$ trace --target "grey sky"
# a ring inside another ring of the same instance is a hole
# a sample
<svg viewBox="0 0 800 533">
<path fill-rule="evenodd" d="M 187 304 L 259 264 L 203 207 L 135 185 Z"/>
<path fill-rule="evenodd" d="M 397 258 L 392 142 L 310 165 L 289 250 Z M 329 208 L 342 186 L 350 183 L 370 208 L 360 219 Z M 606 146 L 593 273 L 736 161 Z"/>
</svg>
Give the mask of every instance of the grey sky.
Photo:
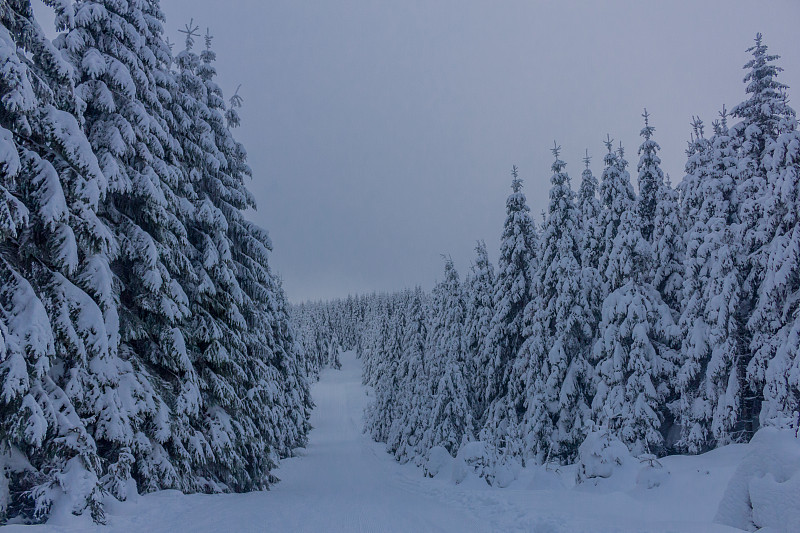
<svg viewBox="0 0 800 533">
<path fill-rule="evenodd" d="M 634 178 L 643 106 L 651 113 L 665 169 L 676 183 L 681 180 L 691 116 L 698 113 L 709 124 L 724 103 L 730 107 L 744 99 L 743 66 L 756 31 L 763 32 L 770 51 L 781 55 L 782 79 L 794 97 L 800 85 L 799 1 L 646 1 L 616 2 L 431 1 L 231 0 L 162 0 L 170 38 L 179 41 L 178 29 L 192 17 L 203 28 L 211 26 L 222 85 L 228 95 L 241 82 L 245 104 L 239 138 L 246 145 L 255 176 L 251 186 L 260 206 L 254 218 L 269 230 L 274 242 L 273 266 L 283 276 L 289 299 L 297 301 L 413 286 L 431 287 L 442 271 L 441 253 L 450 253 L 463 276 L 469 267 L 476 239 L 484 239 L 496 258 L 513 163 L 519 166 L 536 220 L 547 205 L 553 139 L 563 146 L 562 156 L 577 188 L 585 147 L 594 158 L 592 168 L 599 177 L 606 133 L 624 144 Z"/>
</svg>

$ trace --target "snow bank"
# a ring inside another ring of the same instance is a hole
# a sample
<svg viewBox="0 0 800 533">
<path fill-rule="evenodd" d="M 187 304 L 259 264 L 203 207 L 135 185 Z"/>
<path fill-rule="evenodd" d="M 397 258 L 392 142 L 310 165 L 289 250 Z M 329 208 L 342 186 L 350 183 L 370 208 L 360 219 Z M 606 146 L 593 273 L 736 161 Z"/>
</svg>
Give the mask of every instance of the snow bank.
<svg viewBox="0 0 800 533">
<path fill-rule="evenodd" d="M 643 465 L 638 474 L 636 480 L 636 486 L 641 488 L 652 489 L 659 487 L 666 481 L 670 473 L 656 457 L 655 455 L 646 454 L 639 457 L 639 462 Z"/>
<path fill-rule="evenodd" d="M 474 441 L 465 444 L 460 448 L 453 463 L 451 480 L 458 485 L 471 478 L 476 482 L 475 487 L 488 485 L 503 488 L 508 487 L 516 478 L 521 467 L 515 460 L 507 457 L 498 456 L 496 450 L 486 443 L 481 441 Z"/>
<path fill-rule="evenodd" d="M 721 501 L 715 518 L 715 522 L 751 531 L 766 527 L 770 531 L 793 533 L 800 531 L 800 442 L 793 431 L 764 428 L 756 433 L 750 444 L 750 450 L 736 470 L 729 483 Z"/>
<path fill-rule="evenodd" d="M 527 490 L 548 491 L 560 491 L 566 489 L 570 482 L 574 482 L 574 476 L 569 476 L 568 472 L 571 472 L 571 465 L 566 467 L 550 465 L 529 465 L 520 473 L 521 487 Z"/>
<path fill-rule="evenodd" d="M 497 457 L 492 448 L 482 441 L 472 441 L 461 446 L 454 459 L 443 446 L 432 447 L 422 468 L 427 477 L 450 481 L 457 486 L 469 482 L 477 487 L 489 485 L 503 488 L 509 486 L 516 478 L 521 467 L 515 461 Z"/>
</svg>

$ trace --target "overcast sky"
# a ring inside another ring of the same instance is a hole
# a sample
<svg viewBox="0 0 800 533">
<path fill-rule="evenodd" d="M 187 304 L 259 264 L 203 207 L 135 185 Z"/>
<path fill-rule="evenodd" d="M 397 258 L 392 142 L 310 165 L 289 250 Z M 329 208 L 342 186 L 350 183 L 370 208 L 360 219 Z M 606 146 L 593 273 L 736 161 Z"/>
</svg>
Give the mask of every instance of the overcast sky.
<svg viewBox="0 0 800 533">
<path fill-rule="evenodd" d="M 255 178 L 250 186 L 259 203 L 254 219 L 269 230 L 274 243 L 273 267 L 282 275 L 289 299 L 298 301 L 419 285 L 429 289 L 442 273 L 441 254 L 451 254 L 463 276 L 468 270 L 476 239 L 484 239 L 496 259 L 512 163 L 519 166 L 528 200 L 538 222 L 547 203 L 553 140 L 559 141 L 575 189 L 579 183 L 584 148 L 593 156 L 592 170 L 600 176 L 605 133 L 624 143 L 634 179 L 643 106 L 650 111 L 665 168 L 675 183 L 681 179 L 692 114 L 700 115 L 709 124 L 724 103 L 730 108 L 744 98 L 743 65 L 756 31 L 762 32 L 771 52 L 781 54 L 782 81 L 791 86 L 790 97 L 800 88 L 800 1 L 645 1 L 615 2 L 454 1 L 241 0 L 162 0 L 170 39 L 183 43 L 177 30 L 192 18 L 202 28 L 211 27 L 218 59 L 219 82 L 229 96 L 239 83 L 245 104 L 239 138 L 247 147 Z"/>
</svg>

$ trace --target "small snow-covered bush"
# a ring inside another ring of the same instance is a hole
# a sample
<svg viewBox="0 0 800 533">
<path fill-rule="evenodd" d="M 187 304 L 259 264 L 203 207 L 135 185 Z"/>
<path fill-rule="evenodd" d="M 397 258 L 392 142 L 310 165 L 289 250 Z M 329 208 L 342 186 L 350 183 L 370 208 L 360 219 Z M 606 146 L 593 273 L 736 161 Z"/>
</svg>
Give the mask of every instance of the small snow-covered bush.
<svg viewBox="0 0 800 533">
<path fill-rule="evenodd" d="M 752 531 L 765 528 L 786 533 L 800 531 L 800 442 L 793 431 L 780 430 L 773 428 L 763 428 L 756 433 L 750 443 L 751 450 L 738 467 L 731 479 L 721 501 L 714 522 Z"/>
<path fill-rule="evenodd" d="M 470 472 L 485 480 L 487 484 L 503 488 L 508 486 L 516 479 L 520 466 L 516 459 L 499 454 L 495 448 L 483 441 L 466 442 L 459 450 L 453 465 L 452 479 L 457 485 L 465 480 Z"/>
<path fill-rule="evenodd" d="M 579 448 L 579 456 L 577 476 L 578 483 L 594 478 L 610 478 L 616 469 L 632 459 L 630 452 L 625 445 L 605 426 L 589 433 Z"/>
<path fill-rule="evenodd" d="M 495 464 L 490 475 L 486 476 L 487 482 L 491 485 L 504 488 L 510 485 L 517 477 L 518 472 L 522 466 L 517 462 L 513 460 L 508 460 Z"/>
<path fill-rule="evenodd" d="M 458 452 L 455 461 L 452 474 L 452 479 L 457 485 L 465 480 L 470 471 L 492 483 L 487 478 L 493 471 L 493 463 L 484 442 L 478 441 L 474 441 L 463 444 Z"/>
<path fill-rule="evenodd" d="M 426 476 L 431 477 L 435 477 L 444 471 L 446 467 L 452 463 L 453 459 L 449 452 L 442 446 L 436 446 L 430 449 L 428 458 L 423 467 Z"/>
</svg>

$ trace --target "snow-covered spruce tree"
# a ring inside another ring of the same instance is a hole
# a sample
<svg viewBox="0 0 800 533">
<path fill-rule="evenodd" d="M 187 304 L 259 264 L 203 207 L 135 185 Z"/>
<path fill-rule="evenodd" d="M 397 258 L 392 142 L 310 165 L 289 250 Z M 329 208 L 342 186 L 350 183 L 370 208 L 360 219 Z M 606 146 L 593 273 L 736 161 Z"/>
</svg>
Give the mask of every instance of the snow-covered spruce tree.
<svg viewBox="0 0 800 533">
<path fill-rule="evenodd" d="M 374 440 L 383 442 L 387 440 L 396 413 L 397 397 L 399 391 L 398 376 L 398 368 L 403 357 L 402 346 L 403 319 L 399 306 L 393 301 L 387 306 L 387 314 L 381 317 L 379 333 L 380 343 L 376 353 L 377 359 L 373 367 L 374 376 L 372 383 L 374 394 L 374 398 L 365 412 L 365 424 Z"/>
<path fill-rule="evenodd" d="M 758 283 L 762 279 L 765 266 L 766 245 L 779 222 L 778 212 L 770 207 L 775 198 L 769 178 L 771 167 L 770 147 L 777 139 L 785 119 L 794 117 L 796 112 L 788 105 L 785 93 L 787 86 L 777 81 L 777 76 L 783 69 L 774 64 L 780 56 L 767 54 L 767 46 L 763 44 L 761 34 L 756 34 L 755 45 L 747 49 L 754 57 L 742 67 L 748 71 L 744 79 L 749 97 L 732 109 L 731 115 L 741 120 L 730 128 L 738 150 L 739 172 L 737 180 L 741 229 L 750 257 L 747 283 L 753 287 L 753 299 L 757 294 Z"/>
<path fill-rule="evenodd" d="M 0 117 L 0 136 L 3 145 L 0 211 L 0 376 L 2 383 L 0 452 L 4 466 L 0 486 L 0 522 L 13 517 L 24 521 L 44 521 L 56 501 L 78 515 L 88 509 L 95 520 L 102 521 L 101 492 L 103 486 L 123 499 L 131 462 L 132 425 L 156 402 L 147 384 L 117 355 L 118 317 L 108 260 L 115 250 L 114 238 L 96 211 L 104 203 L 108 182 L 78 122 L 83 101 L 75 95 L 74 70 L 46 38 L 34 17 L 29 1 L 4 2 L 0 8 L 0 81 L 3 96 Z M 71 8 L 65 4 L 56 12 L 62 24 L 73 20 Z"/>
<path fill-rule="evenodd" d="M 318 359 L 315 357 L 316 333 L 310 303 L 304 303 L 290 307 L 291 320 L 296 338 L 297 349 L 302 355 L 302 366 L 307 379 L 314 380 L 318 379 L 319 373 Z"/>
<path fill-rule="evenodd" d="M 749 438 L 757 428 L 764 381 L 765 362 L 774 350 L 773 344 L 775 329 L 764 318 L 777 303 L 763 295 L 769 291 L 771 282 L 764 281 L 769 269 L 771 243 L 777 234 L 782 233 L 784 207 L 778 205 L 780 192 L 775 189 L 777 179 L 773 174 L 772 149 L 783 129 L 794 123 L 795 112 L 788 104 L 785 91 L 788 87 L 776 80 L 782 69 L 774 63 L 780 56 L 768 54 L 761 35 L 757 33 L 754 45 L 747 50 L 754 56 L 744 65 L 747 99 L 732 109 L 732 116 L 741 120 L 730 128 L 739 152 L 737 191 L 739 199 L 740 236 L 745 246 L 743 251 L 746 261 L 741 267 L 744 280 L 740 314 L 747 327 L 742 331 L 743 341 L 749 345 L 749 353 L 737 359 L 739 377 L 746 392 L 741 396 L 740 431 L 744 432 L 744 439 Z"/>
<path fill-rule="evenodd" d="M 729 134 L 725 112 L 714 126 L 715 134 L 706 147 L 702 171 L 691 157 L 687 167 L 687 180 L 698 181 L 697 196 L 703 199 L 693 218 L 693 223 L 686 233 L 686 263 L 683 310 L 680 321 L 682 336 L 682 361 L 677 377 L 678 392 L 677 415 L 682 432 L 678 448 L 695 453 L 733 440 L 731 433 L 738 418 L 742 380 L 735 362 L 744 348 L 740 341 L 741 324 L 737 315 L 741 299 L 743 278 L 740 271 L 741 242 L 737 237 L 738 220 L 736 183 L 737 163 L 734 141 Z"/>
<path fill-rule="evenodd" d="M 198 59 L 191 49 L 194 27 L 187 27 L 187 47 L 178 57 L 184 103 L 194 98 L 189 107 L 192 121 L 187 138 L 193 137 L 200 153 L 187 153 L 194 191 L 192 216 L 187 220 L 188 238 L 192 252 L 190 256 L 198 281 L 188 290 L 191 296 L 191 315 L 186 334 L 187 345 L 202 386 L 199 401 L 189 423 L 202 431 L 206 445 L 199 461 L 192 465 L 198 479 L 211 484 L 210 488 L 198 486 L 202 490 L 245 490 L 267 487 L 269 470 L 278 456 L 272 448 L 275 436 L 267 433 L 274 429 L 259 423 L 264 411 L 281 410 L 267 394 L 255 395 L 253 388 L 259 384 L 266 392 L 278 384 L 278 360 L 284 353 L 271 353 L 273 318 L 269 306 L 270 292 L 275 299 L 275 287 L 263 286 L 267 293 L 259 295 L 261 302 L 253 301 L 242 288 L 240 280 L 253 286 L 254 268 L 260 268 L 264 283 L 272 283 L 265 257 L 269 244 L 268 236 L 245 219 L 242 212 L 255 204 L 243 181 L 251 175 L 244 148 L 233 138 L 228 125 L 239 122 L 234 110 L 226 109 L 222 92 L 215 81 L 214 55 L 210 35 L 206 33 L 205 46 Z M 264 326 L 263 336 L 251 337 L 246 316 Z M 266 248 L 260 251 L 253 246 L 259 242 Z M 234 253 L 243 261 L 237 264 Z"/>
<path fill-rule="evenodd" d="M 600 321 L 603 296 L 603 289 L 602 276 L 599 270 L 599 261 L 602 250 L 602 239 L 603 231 L 600 222 L 603 207 L 597 197 L 598 182 L 590 169 L 590 158 L 587 150 L 583 161 L 585 166 L 582 172 L 581 184 L 577 195 L 580 212 L 580 254 L 582 297 L 588 311 L 587 322 L 592 340 L 597 338 L 597 327 Z"/>
<path fill-rule="evenodd" d="M 548 214 L 541 233 L 541 251 L 535 284 L 538 288 L 538 297 L 530 302 L 525 311 L 525 322 L 530 325 L 530 335 L 516 361 L 523 387 L 525 412 L 522 418 L 526 453 L 536 457 L 539 462 L 550 459 L 566 462 L 574 459 L 586 433 L 590 414 L 591 371 L 587 359 L 592 342 L 591 311 L 587 307 L 581 282 L 582 276 L 580 261 L 580 213 L 574 203 L 574 196 L 564 162 L 559 159 L 560 147 L 555 145 Z"/>
<path fill-rule="evenodd" d="M 317 372 L 323 368 L 330 367 L 339 368 L 340 364 L 338 360 L 338 351 L 341 347 L 338 326 L 338 312 L 337 305 L 339 301 L 337 300 L 333 302 L 323 302 L 312 307 L 313 322 L 314 346 L 311 353 L 316 362 L 316 368 Z"/>
<path fill-rule="evenodd" d="M 379 427 L 381 435 L 374 439 L 387 443 L 387 450 L 394 453 L 401 438 L 402 431 L 400 419 L 404 416 L 403 404 L 406 400 L 404 386 L 408 370 L 405 341 L 406 323 L 409 316 L 408 312 L 413 291 L 405 290 L 393 296 L 393 301 L 390 348 L 394 359 L 388 373 L 384 372 L 380 378 L 382 383 L 376 384 L 374 399 L 372 403 L 365 412 L 365 427 L 369 427 L 374 434 Z M 374 416 L 375 424 L 369 422 L 370 415 Z M 389 389 L 388 394 L 378 392 Z"/>
<path fill-rule="evenodd" d="M 656 213 L 652 238 L 653 256 L 655 261 L 652 276 L 652 284 L 661 295 L 663 300 L 677 316 L 680 314 L 683 291 L 683 277 L 685 269 L 684 261 L 685 255 L 683 236 L 685 227 L 679 217 L 679 192 L 673 188 L 668 175 L 658 195 L 656 207 Z"/>
<path fill-rule="evenodd" d="M 701 289 L 700 271 L 704 268 L 704 260 L 696 255 L 705 235 L 706 221 L 701 212 L 705 200 L 703 188 L 706 184 L 706 179 L 709 169 L 712 148 L 709 140 L 704 137 L 704 126 L 701 119 L 693 116 L 691 138 L 686 150 L 687 159 L 684 169 L 684 177 L 676 188 L 679 198 L 679 219 L 685 229 L 683 233 L 683 248 L 685 253 L 682 291 L 680 308 L 682 317 L 681 321 L 684 334 L 692 324 L 683 321 L 689 307 L 698 307 L 692 313 L 700 313 L 703 304 L 690 299 Z M 685 357 L 687 352 L 685 344 L 680 352 Z M 684 337 L 684 343 L 688 340 Z"/>
<path fill-rule="evenodd" d="M 429 402 L 430 398 L 426 396 L 428 379 L 424 361 L 428 332 L 427 307 L 430 299 L 420 288 L 416 288 L 406 302 L 403 338 L 403 353 L 398 369 L 398 384 L 399 388 L 397 402 L 398 417 L 394 419 L 387 441 L 388 448 L 393 451 L 397 460 L 403 463 L 415 458 L 417 448 L 421 441 L 430 408 Z"/>
<path fill-rule="evenodd" d="M 320 370 L 326 367 L 331 346 L 333 342 L 328 316 L 327 303 L 318 302 L 302 304 L 294 307 L 292 313 L 294 322 L 296 326 L 307 378 L 318 380 Z M 368 337 L 368 333 L 364 333 L 364 338 Z"/>
<path fill-rule="evenodd" d="M 645 139 L 639 148 L 638 181 L 638 191 L 639 195 L 637 204 L 638 214 L 642 225 L 641 232 L 644 239 L 651 243 L 653 242 L 652 236 L 654 229 L 657 205 L 659 196 L 664 183 L 664 176 L 660 166 L 661 161 L 657 154 L 660 147 L 652 138 L 655 128 L 649 124 L 649 114 L 645 108 L 643 115 L 645 125 L 639 134 Z"/>
<path fill-rule="evenodd" d="M 617 237 L 623 219 L 631 209 L 636 209 L 636 197 L 630 181 L 630 177 L 626 169 L 627 163 L 620 153 L 613 151 L 613 140 L 608 136 L 605 142 L 608 151 L 604 158 L 605 167 L 602 176 L 599 190 L 601 202 L 603 207 L 598 224 L 600 229 L 600 255 L 598 261 L 598 268 L 603 284 L 603 299 L 626 282 L 624 269 L 617 263 L 624 258 L 614 254 L 613 244 Z"/>
<path fill-rule="evenodd" d="M 263 395 L 250 409 L 250 415 L 255 421 L 263 438 L 271 437 L 267 442 L 281 459 L 291 455 L 293 449 L 305 445 L 308 439 L 310 409 L 313 405 L 302 359 L 302 352 L 298 350 L 295 342 L 288 303 L 280 278 L 272 273 L 272 291 L 259 293 L 268 300 L 259 302 L 259 297 L 253 296 L 253 301 L 260 312 L 253 313 L 254 330 L 268 323 L 273 331 L 274 347 L 271 352 L 261 352 L 261 357 L 254 358 L 256 368 L 247 393 L 248 399 L 257 395 Z M 256 333 L 248 336 L 251 357 L 259 353 L 259 340 L 261 336 Z M 274 414 L 271 420 L 264 420 L 263 413 L 269 407 Z M 240 280 L 243 289 L 248 296 L 251 291 L 249 284 Z M 273 317 L 269 323 L 264 315 L 264 310 Z M 250 322 L 251 312 L 245 312 L 246 319 Z M 234 257 L 238 257 L 239 253 L 235 248 Z"/>
<path fill-rule="evenodd" d="M 639 147 L 638 182 L 639 191 L 638 212 L 642 225 L 642 235 L 651 245 L 654 258 L 652 274 L 648 279 L 659 292 L 663 300 L 673 311 L 678 312 L 681 300 L 683 265 L 682 248 L 683 250 L 682 233 L 678 209 L 678 195 L 665 180 L 660 166 L 661 161 L 657 154 L 660 147 L 652 138 L 655 128 L 649 124 L 649 115 L 645 109 L 643 116 L 646 124 L 639 134 L 645 139 Z"/>
<path fill-rule="evenodd" d="M 472 408 L 469 404 L 469 383 L 468 366 L 462 347 L 462 337 L 464 329 L 465 309 L 464 295 L 458 274 L 451 259 L 446 258 L 444 278 L 433 290 L 433 317 L 426 354 L 426 358 L 429 362 L 429 382 L 432 407 L 423 438 L 422 448 L 426 452 L 435 446 L 443 446 L 453 457 L 463 443 L 474 440 L 474 423 L 472 417 Z"/>
<path fill-rule="evenodd" d="M 352 335 L 347 341 L 346 347 L 349 349 L 359 353 L 359 346 L 363 339 L 363 333 L 366 321 L 367 295 L 357 295 L 352 297 L 352 305 L 348 307 L 348 320 L 352 321 L 351 330 Z"/>
<path fill-rule="evenodd" d="M 362 369 L 362 384 L 374 387 L 382 367 L 382 359 L 386 353 L 385 349 L 387 341 L 388 331 L 388 323 L 391 312 L 391 302 L 387 295 L 381 295 L 381 297 L 376 298 L 372 305 L 370 324 L 364 351 Z"/>
<path fill-rule="evenodd" d="M 522 187 L 522 181 L 518 174 L 517 167 L 512 168 L 512 193 L 506 201 L 506 219 L 503 232 L 493 299 L 494 313 L 485 345 L 487 352 L 485 359 L 488 363 L 486 368 L 488 387 L 483 393 L 488 408 L 482 424 L 481 440 L 489 441 L 499 449 L 512 454 L 519 453 L 521 443 L 518 436 L 518 418 L 521 413 L 516 412 L 516 406 L 509 405 L 507 396 L 509 373 L 523 342 L 523 311 L 534 296 L 533 275 L 536 269 L 536 257 L 538 249 L 538 236 Z"/>
<path fill-rule="evenodd" d="M 621 146 L 617 153 L 613 152 L 609 141 L 601 189 L 606 211 L 604 234 L 608 240 L 604 243 L 605 272 L 608 294 L 603 303 L 602 321 L 599 328 L 600 336 L 593 349 L 592 357 L 595 362 L 596 380 L 596 393 L 592 402 L 595 424 L 609 426 L 634 454 L 663 452 L 664 440 L 660 430 L 664 418 L 665 402 L 670 394 L 669 385 L 674 373 L 677 354 L 669 345 L 675 341 L 677 331 L 671 313 L 656 290 L 646 281 L 652 262 L 651 248 L 638 230 L 641 226 Z"/>
<path fill-rule="evenodd" d="M 585 167 L 581 175 L 581 182 L 577 196 L 577 201 L 581 216 L 581 240 L 580 247 L 582 268 L 597 268 L 600 253 L 599 251 L 601 238 L 598 225 L 601 214 L 602 208 L 597 196 L 598 181 L 591 171 L 590 167 L 591 159 L 587 151 L 586 155 L 583 160 Z"/>
<path fill-rule="evenodd" d="M 487 407 L 483 393 L 488 387 L 487 377 L 485 370 L 488 360 L 484 358 L 489 353 L 485 348 L 485 341 L 489 332 L 494 311 L 492 298 L 495 279 L 494 269 L 489 259 L 485 243 L 480 240 L 475 248 L 476 257 L 465 283 L 466 312 L 464 332 L 462 340 L 464 353 L 466 358 L 471 378 L 469 403 L 473 408 L 473 420 L 481 420 Z"/>
<path fill-rule="evenodd" d="M 691 139 L 687 146 L 686 153 L 687 159 L 684 169 L 684 176 L 677 188 L 680 199 L 679 218 L 687 231 L 694 225 L 704 200 L 702 193 L 702 184 L 708 169 L 708 162 L 711 148 L 709 139 L 705 138 L 703 121 L 698 117 L 693 117 L 692 125 Z M 687 248 L 686 262 L 693 260 Z"/>
<path fill-rule="evenodd" d="M 761 409 L 760 424 L 797 427 L 800 423 L 800 312 L 797 305 L 800 300 L 800 152 L 800 134 L 796 117 L 785 117 L 780 126 L 781 133 L 770 148 L 771 169 L 768 178 L 775 199 L 769 204 L 774 212 L 766 216 L 776 219 L 778 223 L 769 245 L 765 274 L 754 311 L 747 326 L 753 334 L 752 344 L 753 358 L 748 369 L 751 380 L 763 385 L 764 402 Z"/>
<path fill-rule="evenodd" d="M 357 355 L 361 361 L 362 367 L 362 384 L 367 384 L 368 371 L 368 367 L 371 363 L 372 355 L 372 347 L 374 343 L 375 331 L 374 324 L 377 317 L 376 308 L 377 304 L 376 300 L 376 296 L 373 292 L 369 299 L 365 313 L 365 323 L 363 331 L 363 337 L 361 343 L 361 350 Z"/>
<path fill-rule="evenodd" d="M 244 411 L 253 424 L 254 434 L 249 436 L 244 460 L 254 484 L 269 475 L 270 464 L 261 464 L 267 456 L 274 462 L 291 454 L 293 449 L 307 443 L 308 419 L 312 405 L 308 385 L 290 324 L 288 305 L 280 280 L 270 269 L 268 257 L 273 247 L 266 231 L 242 216 L 242 210 L 228 203 L 222 209 L 229 212 L 228 236 L 231 241 L 231 254 L 242 296 L 242 314 L 247 325 L 243 338 L 247 350 L 244 368 L 248 377 L 244 383 Z M 226 157 L 229 169 L 240 174 L 241 195 L 247 194 L 242 178 L 251 174 L 246 164 L 246 151 L 242 145 L 234 141 L 232 153 Z M 239 126 L 238 109 L 243 101 L 236 92 L 224 114 L 228 130 Z M 270 417 L 263 416 L 269 411 Z"/>
<path fill-rule="evenodd" d="M 110 185 L 99 212 L 119 243 L 119 252 L 113 260 L 114 284 L 119 290 L 120 356 L 158 388 L 158 400 L 147 403 L 134 432 L 131 449 L 134 458 L 132 474 L 143 491 L 169 487 L 191 490 L 196 486 L 189 480 L 191 454 L 175 436 L 176 423 L 170 421 L 165 398 L 179 395 L 178 403 L 195 403 L 199 386 L 186 349 L 182 325 L 189 312 L 189 301 L 181 282 L 192 277 L 192 267 L 186 255 L 186 230 L 181 217 L 185 184 L 178 166 L 182 149 L 169 130 L 169 115 L 162 103 L 168 89 L 170 53 L 162 37 L 163 16 L 156 2 L 124 3 L 83 0 L 74 3 L 74 21 L 54 42 L 72 62 L 77 74 L 76 91 L 86 105 L 83 112 L 84 128 Z"/>
</svg>

